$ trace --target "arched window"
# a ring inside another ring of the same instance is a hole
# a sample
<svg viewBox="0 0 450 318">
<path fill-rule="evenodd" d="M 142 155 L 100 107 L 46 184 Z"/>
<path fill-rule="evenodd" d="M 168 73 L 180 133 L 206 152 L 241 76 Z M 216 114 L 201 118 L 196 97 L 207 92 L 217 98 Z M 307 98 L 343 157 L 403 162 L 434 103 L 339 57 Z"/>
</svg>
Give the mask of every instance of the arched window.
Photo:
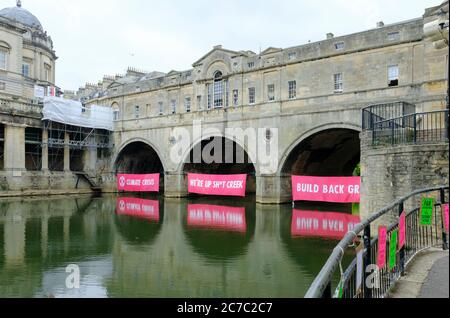
<svg viewBox="0 0 450 318">
<path fill-rule="evenodd" d="M 208 109 L 212 108 L 220 108 L 224 107 L 224 105 L 228 106 L 228 81 L 223 79 L 223 75 L 221 71 L 214 72 L 214 80 L 213 84 L 209 84 L 207 88 L 208 94 Z"/>
<path fill-rule="evenodd" d="M 115 121 L 119 121 L 120 119 L 120 112 L 119 105 L 117 103 L 113 103 L 111 107 L 113 110 L 113 120 Z"/>
<path fill-rule="evenodd" d="M 223 86 L 223 82 L 222 73 L 218 70 L 214 75 L 214 108 L 218 108 L 223 107 L 223 92 L 224 94 Z"/>
</svg>

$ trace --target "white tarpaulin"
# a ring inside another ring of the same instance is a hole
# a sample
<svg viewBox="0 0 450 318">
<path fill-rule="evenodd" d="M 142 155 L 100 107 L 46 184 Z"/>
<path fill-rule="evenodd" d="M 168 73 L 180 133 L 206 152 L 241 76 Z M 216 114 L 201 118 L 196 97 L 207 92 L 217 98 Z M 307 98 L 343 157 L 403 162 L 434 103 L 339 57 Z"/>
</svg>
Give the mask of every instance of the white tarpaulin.
<svg viewBox="0 0 450 318">
<path fill-rule="evenodd" d="M 56 97 L 44 97 L 43 120 L 49 120 L 55 122 L 81 127 L 93 128 L 98 129 L 103 129 L 113 131 L 113 108 L 94 105 L 90 106 L 90 108 L 84 108 L 80 102 Z"/>
</svg>

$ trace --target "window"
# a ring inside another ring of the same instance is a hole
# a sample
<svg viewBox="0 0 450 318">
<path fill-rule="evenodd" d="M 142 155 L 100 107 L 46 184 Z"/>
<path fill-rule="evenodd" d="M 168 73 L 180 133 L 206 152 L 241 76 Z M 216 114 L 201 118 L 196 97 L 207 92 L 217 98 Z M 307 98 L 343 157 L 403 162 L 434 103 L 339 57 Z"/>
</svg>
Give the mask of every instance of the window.
<svg viewBox="0 0 450 318">
<path fill-rule="evenodd" d="M 255 63 L 253 62 L 249 62 L 248 65 L 249 68 L 254 68 L 255 67 Z"/>
<path fill-rule="evenodd" d="M 116 121 L 120 120 L 120 114 L 119 110 L 115 109 L 114 111 L 113 109 L 113 120 Z"/>
<path fill-rule="evenodd" d="M 45 78 L 44 80 L 48 82 L 51 82 L 51 66 L 47 64 L 44 65 L 45 73 Z"/>
<path fill-rule="evenodd" d="M 214 82 L 211 84 L 207 84 L 207 94 L 208 98 L 207 103 L 207 109 L 216 108 L 221 108 L 225 106 L 228 107 L 229 103 L 229 88 L 228 81 L 223 79 L 222 73 L 218 70 L 214 75 Z"/>
<path fill-rule="evenodd" d="M 6 88 L 6 84 L 4 82 L 0 82 L 0 91 L 3 90 L 7 89 Z"/>
<path fill-rule="evenodd" d="M 342 50 L 346 47 L 345 46 L 344 42 L 337 42 L 339 43 L 335 43 L 335 49 L 338 50 Z"/>
<path fill-rule="evenodd" d="M 202 110 L 202 97 L 203 96 L 199 95 L 197 97 L 197 108 L 198 110 Z"/>
<path fill-rule="evenodd" d="M 388 33 L 388 37 L 387 35 L 389 41 L 396 41 L 400 40 L 400 32 L 396 31 L 398 32 L 394 32 Z"/>
<path fill-rule="evenodd" d="M 163 102 L 159 102 L 158 105 L 159 111 L 159 115 L 163 115 L 164 113 L 164 109 Z"/>
<path fill-rule="evenodd" d="M 390 65 L 392 66 L 388 66 L 388 85 L 391 87 L 400 85 L 399 84 L 399 69 L 398 65 Z"/>
<path fill-rule="evenodd" d="M 337 73 L 339 74 L 334 74 L 334 89 L 335 93 L 342 93 L 343 91 L 343 74 L 341 73 Z"/>
<path fill-rule="evenodd" d="M 191 112 L 191 99 L 190 97 L 186 97 L 185 100 L 185 108 L 186 112 L 189 112 L 187 113 Z"/>
<path fill-rule="evenodd" d="M 294 99 L 296 98 L 296 94 L 297 90 L 296 81 L 289 81 L 288 84 L 288 91 L 289 99 Z"/>
<path fill-rule="evenodd" d="M 140 115 L 140 106 L 135 106 L 134 113 L 135 119 L 139 119 Z"/>
<path fill-rule="evenodd" d="M 176 114 L 176 105 L 177 107 L 176 103 L 176 100 L 171 100 L 171 104 L 172 114 Z"/>
<path fill-rule="evenodd" d="M 239 91 L 237 90 L 233 90 L 233 106 L 238 106 L 239 104 Z"/>
<path fill-rule="evenodd" d="M 118 104 L 117 103 L 113 103 L 111 107 L 113 110 L 113 120 L 116 121 L 120 120 L 119 115 L 120 115 L 119 108 Z"/>
<path fill-rule="evenodd" d="M 297 56 L 296 52 L 292 52 L 288 54 L 288 60 L 295 60 Z"/>
<path fill-rule="evenodd" d="M 24 62 L 22 65 L 22 75 L 25 77 L 30 77 L 30 73 L 31 67 L 30 63 Z"/>
<path fill-rule="evenodd" d="M 268 101 L 274 101 L 275 99 L 275 85 L 273 84 L 269 84 L 267 90 L 268 88 Z"/>
<path fill-rule="evenodd" d="M 0 48 L 0 70 L 7 70 L 7 57 L 8 51 L 7 51 L 4 49 Z"/>
<path fill-rule="evenodd" d="M 223 87 L 222 73 L 219 71 L 215 73 L 214 78 L 214 108 L 219 108 L 223 107 L 223 96 L 224 92 Z"/>
<path fill-rule="evenodd" d="M 249 93 L 249 104 L 255 104 L 256 101 L 255 96 L 255 89 L 256 88 L 252 87 L 248 89 Z"/>
</svg>

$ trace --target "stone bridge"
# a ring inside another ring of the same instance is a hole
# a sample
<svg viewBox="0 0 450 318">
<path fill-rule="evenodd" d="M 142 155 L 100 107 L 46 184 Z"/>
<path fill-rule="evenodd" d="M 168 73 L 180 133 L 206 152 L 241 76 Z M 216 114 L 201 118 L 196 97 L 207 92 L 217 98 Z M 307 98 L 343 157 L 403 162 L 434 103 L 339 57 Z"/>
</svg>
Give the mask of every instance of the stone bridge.
<svg viewBox="0 0 450 318">
<path fill-rule="evenodd" d="M 179 115 L 167 122 L 166 118 L 121 122 L 120 132 L 114 134 L 115 147 L 113 161 L 113 171 L 133 173 L 151 173 L 162 172 L 162 183 L 165 195 L 169 197 L 179 197 L 187 195 L 186 172 L 221 173 L 248 173 L 250 177 L 247 191 L 256 193 L 257 203 L 278 203 L 291 201 L 291 174 L 334 176 L 351 176 L 360 159 L 360 149 L 359 134 L 361 130 L 361 108 L 366 104 L 337 104 L 321 105 L 322 110 L 318 111 L 315 104 L 298 107 L 275 103 L 268 109 L 262 106 L 222 110 L 212 110 L 200 116 L 196 114 Z M 202 150 L 206 148 L 210 137 L 218 137 L 229 140 L 235 144 L 235 149 L 243 150 L 248 154 L 246 164 L 238 163 L 224 164 L 191 164 L 189 154 L 202 143 Z M 257 148 L 266 147 L 271 149 L 276 156 L 271 164 L 261 163 L 247 135 L 235 136 L 227 136 L 229 128 L 250 129 L 259 135 Z M 185 128 L 191 137 L 189 145 L 181 152 L 181 162 L 172 160 L 171 153 L 179 141 L 174 134 L 178 128 Z M 195 136 L 193 121 L 201 121 L 202 133 Z"/>
</svg>

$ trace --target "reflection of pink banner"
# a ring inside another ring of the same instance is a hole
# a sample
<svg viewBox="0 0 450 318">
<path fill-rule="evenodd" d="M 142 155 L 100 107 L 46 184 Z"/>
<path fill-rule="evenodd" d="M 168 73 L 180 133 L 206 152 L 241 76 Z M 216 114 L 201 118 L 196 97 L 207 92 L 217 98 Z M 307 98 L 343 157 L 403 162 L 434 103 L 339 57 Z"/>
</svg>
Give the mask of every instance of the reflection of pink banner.
<svg viewBox="0 0 450 318">
<path fill-rule="evenodd" d="M 341 239 L 350 231 L 354 228 L 356 224 L 360 223 L 360 217 L 343 213 L 331 212 L 318 212 L 294 210 L 291 229 L 292 236 L 322 237 L 337 239 Z"/>
<path fill-rule="evenodd" d="M 216 175 L 194 174 L 189 173 L 188 176 L 188 189 L 189 193 L 207 195 L 228 196 L 232 196 L 245 197 L 246 191 L 246 183 L 247 175 L 243 174 L 239 175 Z"/>
<path fill-rule="evenodd" d="M 449 232 L 449 204 L 444 204 L 443 207 L 443 212 L 444 226 L 446 231 Z"/>
<path fill-rule="evenodd" d="M 381 269 L 385 268 L 386 264 L 386 253 L 387 233 L 387 229 L 384 225 L 379 227 L 378 240 L 378 253 L 377 264 L 379 269 Z"/>
<path fill-rule="evenodd" d="M 400 217 L 399 224 L 399 244 L 398 248 L 399 250 L 403 248 L 405 246 L 406 240 L 406 212 L 403 212 Z"/>
<path fill-rule="evenodd" d="M 188 207 L 188 218 L 187 222 L 189 226 L 217 229 L 246 233 L 246 223 L 245 208 L 208 205 L 196 205 L 190 204 Z"/>
<path fill-rule="evenodd" d="M 118 198 L 116 204 L 116 211 L 117 215 L 121 215 L 132 216 L 147 219 L 154 221 L 159 221 L 159 202 L 157 201 L 140 199 L 136 198 Z"/>
<path fill-rule="evenodd" d="M 319 177 L 297 176 L 292 176 L 292 189 L 294 201 L 314 201 L 325 202 L 348 203 L 356 203 L 360 202 L 360 177 Z"/>
<path fill-rule="evenodd" d="M 119 191 L 138 192 L 159 192 L 159 182 L 160 174 L 145 174 L 141 175 L 133 174 L 117 174 L 118 188 Z"/>
</svg>

